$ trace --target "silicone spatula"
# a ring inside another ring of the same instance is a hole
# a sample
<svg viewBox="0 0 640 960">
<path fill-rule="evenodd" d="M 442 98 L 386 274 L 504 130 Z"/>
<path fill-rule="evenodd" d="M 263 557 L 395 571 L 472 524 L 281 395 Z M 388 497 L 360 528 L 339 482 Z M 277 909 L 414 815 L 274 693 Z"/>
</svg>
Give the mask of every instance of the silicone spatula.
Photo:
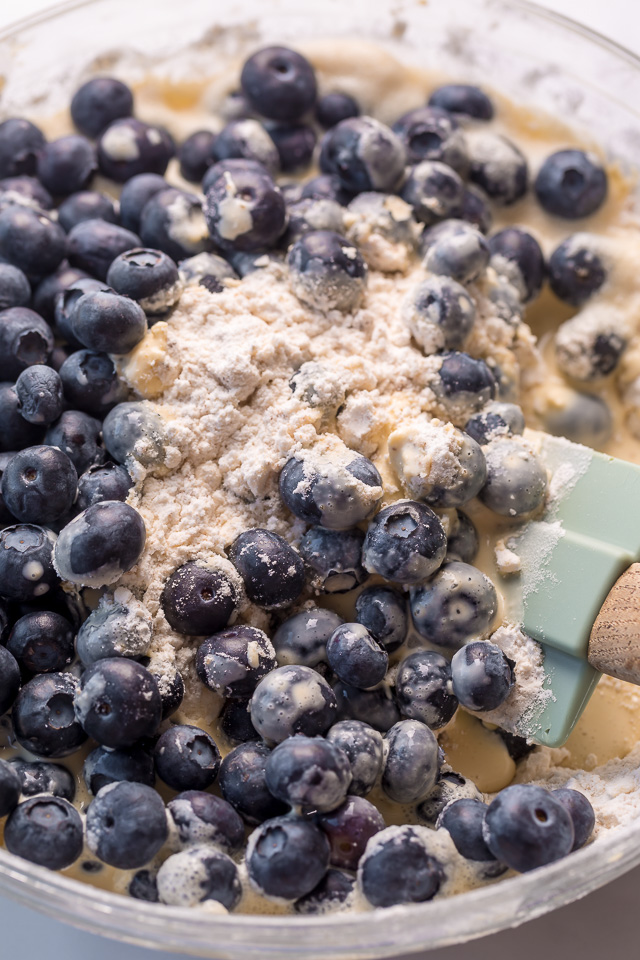
<svg viewBox="0 0 640 960">
<path fill-rule="evenodd" d="M 553 693 L 538 716 L 531 717 L 524 733 L 540 744 L 559 746 L 567 739 L 590 697 L 602 673 L 640 684 L 640 562 L 640 486 L 640 467 L 559 438 L 527 430 L 527 435 L 550 472 L 549 499 L 543 518 L 529 523 L 508 543 L 521 559 L 521 573 L 506 591 L 511 617 L 523 623 L 525 632 L 543 645 L 545 684 Z"/>
</svg>

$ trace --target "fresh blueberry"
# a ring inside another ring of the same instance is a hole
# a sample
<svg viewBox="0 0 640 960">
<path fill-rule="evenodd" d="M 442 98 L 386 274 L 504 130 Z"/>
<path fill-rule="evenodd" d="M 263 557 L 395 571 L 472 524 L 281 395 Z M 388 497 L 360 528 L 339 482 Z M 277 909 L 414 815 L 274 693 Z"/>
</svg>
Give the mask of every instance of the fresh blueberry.
<svg viewBox="0 0 640 960">
<path fill-rule="evenodd" d="M 332 866 L 355 871 L 371 837 L 385 829 L 385 821 L 379 810 L 370 802 L 359 796 L 348 796 L 343 804 L 330 812 L 323 812 L 316 822 L 328 837 L 331 849 L 330 862 Z"/>
<path fill-rule="evenodd" d="M 472 224 L 484 234 L 488 234 L 492 226 L 493 220 L 493 215 L 488 200 L 482 190 L 476 187 L 466 187 L 464 192 L 460 216 L 463 220 Z"/>
<path fill-rule="evenodd" d="M 204 790 L 214 782 L 220 766 L 220 754 L 215 742 L 206 731 L 196 726 L 188 725 L 175 725 L 166 730 L 160 737 L 156 745 L 154 755 L 156 770 L 161 779 L 175 790 Z"/>
<path fill-rule="evenodd" d="M 121 596 L 117 601 L 104 594 L 98 605 L 81 625 L 76 638 L 76 648 L 78 656 L 83 666 L 89 666 L 100 660 L 116 657 L 138 658 L 146 655 L 151 642 L 152 635 L 151 618 L 142 605 L 130 598 L 128 603 Z"/>
<path fill-rule="evenodd" d="M 273 120 L 292 122 L 297 120 L 313 108 L 317 95 L 317 89 L 314 69 L 308 60 L 301 54 L 289 48 L 281 46 L 269 46 L 259 50 L 245 61 L 241 74 L 241 82 L 242 90 L 251 107 L 261 115 Z"/>
<path fill-rule="evenodd" d="M 41 757 L 58 758 L 74 753 L 88 738 L 74 714 L 74 697 L 78 690 L 78 681 L 68 673 L 51 673 L 37 676 L 23 686 L 13 706 L 13 723 L 18 742 L 29 752 Z"/>
<path fill-rule="evenodd" d="M 162 715 L 163 721 L 173 715 L 181 706 L 185 695 L 185 684 L 181 673 L 175 668 L 168 668 L 161 663 L 157 664 L 152 660 L 147 667 L 156 679 L 161 697 Z"/>
<path fill-rule="evenodd" d="M 76 127 L 87 136 L 93 138 L 99 135 L 109 124 L 118 119 L 131 116 L 133 109 L 133 96 L 129 87 L 116 78 L 106 76 L 92 78 L 81 86 L 73 95 L 70 107 L 71 117 Z"/>
<path fill-rule="evenodd" d="M 2 475 L 6 466 L 16 453 L 12 451 L 0 453 L 0 530 L 15 523 L 16 518 L 11 514 L 6 505 L 2 496 L 1 489 L 1 485 Z M 4 607 L 4 603 L 0 599 L 0 638 L 4 638 L 8 623 L 8 614 Z M 1 397 L 1 386 L 0 388 L 0 399 Z"/>
<path fill-rule="evenodd" d="M 323 878 L 329 865 L 330 847 L 326 836 L 319 828 L 309 821 L 290 816 L 267 820 L 251 834 L 247 846 L 246 861 L 250 882 L 258 891 L 269 897 L 276 897 L 282 900 L 296 900 L 312 891 Z"/>
<path fill-rule="evenodd" d="M 139 236 L 123 227 L 101 219 L 80 221 L 68 234 L 68 255 L 70 263 L 84 270 L 101 281 L 105 281 L 110 265 L 118 255 L 141 245 Z"/>
<path fill-rule="evenodd" d="M 175 155 L 175 146 L 171 137 L 164 128 L 147 124 L 131 117 L 114 120 L 100 135 L 97 145 L 99 170 L 103 175 L 119 183 L 124 183 L 134 176 L 145 173 L 164 174 L 170 159 Z"/>
<path fill-rule="evenodd" d="M 60 797 L 72 803 L 76 793 L 76 780 L 72 772 L 62 765 L 46 761 L 26 761 L 20 758 L 12 758 L 11 763 L 21 782 L 21 793 L 27 797 L 45 793 Z"/>
<path fill-rule="evenodd" d="M 451 672 L 453 692 L 462 706 L 471 711 L 491 711 L 501 705 L 510 693 L 514 683 L 514 662 L 508 659 L 499 647 L 488 641 L 475 641 L 467 644 L 455 653 L 451 662 Z"/>
<path fill-rule="evenodd" d="M 319 98 L 316 104 L 315 113 L 317 121 L 323 128 L 328 129 L 335 126 L 343 120 L 359 116 L 361 112 L 360 107 L 356 100 L 348 94 L 340 92 L 331 92 Z"/>
<path fill-rule="evenodd" d="M 140 235 L 143 245 L 148 248 L 161 250 L 176 262 L 210 249 L 211 241 L 207 224 L 203 212 L 201 198 L 191 193 L 175 188 L 168 188 L 153 195 L 143 209 L 140 220 Z"/>
<path fill-rule="evenodd" d="M 321 174 L 306 181 L 303 186 L 300 199 L 327 199 L 332 200 L 342 206 L 346 206 L 354 197 L 353 191 L 346 189 L 341 180 L 336 174 Z"/>
<path fill-rule="evenodd" d="M 54 204 L 52 196 L 36 177 L 24 176 L 17 176 L 0 179 L 0 210 L 15 205 L 30 208 L 39 213 L 46 212 L 49 217 Z"/>
<path fill-rule="evenodd" d="M 157 792 L 147 785 L 125 781 L 120 781 L 102 788 L 87 810 L 86 827 L 86 840 L 88 848 L 103 862 L 120 869 L 136 869 L 149 863 L 167 840 L 168 834 L 167 817 L 163 801 Z"/>
<path fill-rule="evenodd" d="M 294 909 L 297 914 L 306 915 L 321 915 L 346 908 L 355 891 L 355 878 L 344 871 L 330 868 L 317 886 L 309 893 L 295 902 Z"/>
<path fill-rule="evenodd" d="M 267 609 L 274 609 L 292 604 L 297 600 L 305 586 L 305 575 L 304 564 L 300 556 L 281 536 L 264 529 L 252 529 L 244 532 L 235 539 L 228 552 L 231 561 L 242 578 L 247 596 L 251 602 Z"/>
<path fill-rule="evenodd" d="M 346 755 L 350 765 L 352 778 L 349 787 L 349 794 L 353 796 L 364 796 L 371 791 L 381 771 L 383 763 L 383 740 L 381 734 L 367 723 L 356 720 L 343 720 L 333 725 L 326 734 L 326 740 L 338 747 Z"/>
<path fill-rule="evenodd" d="M 0 122 L 0 178 L 14 177 L 24 175 L 31 175 L 35 174 L 38 153 L 45 144 L 45 137 L 39 128 L 25 118 L 13 117 Z"/>
<path fill-rule="evenodd" d="M 88 220 L 99 219 L 116 224 L 118 218 L 113 200 L 108 196 L 92 190 L 73 193 L 58 207 L 58 222 L 68 234 L 78 223 Z"/>
<path fill-rule="evenodd" d="M 474 281 L 484 272 L 490 257 L 488 243 L 482 233 L 472 225 L 462 220 L 443 221 L 443 229 L 428 246 L 423 263 L 426 270 L 437 275 L 448 276 L 462 284 Z"/>
<path fill-rule="evenodd" d="M 19 408 L 21 416 L 30 423 L 48 425 L 58 418 L 62 412 L 64 402 L 62 381 L 59 374 L 46 365 L 40 364 L 35 364 L 26 368 L 18 377 L 15 387 L 19 402 Z"/>
<path fill-rule="evenodd" d="M 243 167 L 219 175 L 207 190 L 204 213 L 212 238 L 222 249 L 252 252 L 273 245 L 286 228 L 286 209 L 283 196 L 268 173 Z"/>
<path fill-rule="evenodd" d="M 4 380 L 14 380 L 27 368 L 34 365 L 46 365 L 51 355 L 54 344 L 52 331 L 49 326 L 40 316 L 30 309 L 23 307 L 14 307 L 0 312 L 0 378 Z"/>
<path fill-rule="evenodd" d="M 448 831 L 459 853 L 468 860 L 484 862 L 496 859 L 488 847 L 483 837 L 483 827 L 488 806 L 479 800 L 463 798 L 452 802 L 444 809 L 437 821 L 437 828 L 443 828 Z"/>
<path fill-rule="evenodd" d="M 268 758 L 265 769 L 266 783 L 271 794 L 301 813 L 316 811 L 322 813 L 334 810 L 342 804 L 346 797 L 351 779 L 350 765 L 347 757 L 339 747 L 321 737 L 298 736 L 287 738 L 276 747 Z"/>
<path fill-rule="evenodd" d="M 250 701 L 246 699 L 229 699 L 225 704 L 219 717 L 221 730 L 226 740 L 235 745 L 255 741 L 261 738 L 251 722 L 250 709 Z"/>
<path fill-rule="evenodd" d="M 371 690 L 362 690 L 340 681 L 334 687 L 338 710 L 338 718 L 340 722 L 347 720 L 355 720 L 367 723 L 377 731 L 384 733 L 401 719 L 399 711 L 389 688 L 386 684 L 382 684 Z"/>
<path fill-rule="evenodd" d="M 464 429 L 478 444 L 484 445 L 497 438 L 503 436 L 521 435 L 524 430 L 525 422 L 521 407 L 515 404 L 495 401 L 490 403 L 481 411 L 468 420 Z"/>
<path fill-rule="evenodd" d="M 277 149 L 280 169 L 285 173 L 298 172 L 307 168 L 311 164 L 316 143 L 316 135 L 314 130 L 311 126 L 304 124 L 277 124 L 269 127 L 269 134 Z"/>
<path fill-rule="evenodd" d="M 4 647 L 0 647 L 0 716 L 3 716 L 13 705 L 19 692 L 21 683 L 20 668 L 15 658 L 11 652 Z"/>
<path fill-rule="evenodd" d="M 344 593 L 363 583 L 369 575 L 362 565 L 361 556 L 364 534 L 358 529 L 343 531 L 331 530 L 319 526 L 310 528 L 300 542 L 300 554 L 315 574 L 311 584 L 318 590 L 325 593 Z"/>
<path fill-rule="evenodd" d="M 493 202 L 500 206 L 507 206 L 514 203 L 527 193 L 529 179 L 527 160 L 519 148 L 507 138 L 495 133 L 481 132 L 472 136 L 469 141 L 470 163 L 470 180 L 482 189 Z"/>
<path fill-rule="evenodd" d="M 512 517 L 520 516 L 533 512 L 543 504 L 547 489 L 547 477 L 545 468 L 538 458 L 516 439 L 501 438 L 489 442 L 484 448 L 487 471 L 487 480 L 479 495 L 483 503 L 497 514 Z"/>
<path fill-rule="evenodd" d="M 573 306 L 580 306 L 601 288 L 607 278 L 607 272 L 601 257 L 593 247 L 593 242 L 588 234 L 575 234 L 564 240 L 553 252 L 549 261 L 549 282 L 552 290 L 557 297 Z"/>
<path fill-rule="evenodd" d="M 535 181 L 535 189 L 538 201 L 547 213 L 567 219 L 577 219 L 591 215 L 599 209 L 607 196 L 608 186 L 607 174 L 597 158 L 593 154 L 577 149 L 564 149 L 551 154 L 541 166 Z"/>
<path fill-rule="evenodd" d="M 116 257 L 110 266 L 107 276 L 107 282 L 117 293 L 135 300 L 148 315 L 161 315 L 167 313 L 179 300 L 183 285 L 181 281 L 176 263 L 165 253 L 160 250 L 145 248 L 135 248 Z"/>
<path fill-rule="evenodd" d="M 32 281 L 38 281 L 56 270 L 67 253 L 67 238 L 61 227 L 41 212 L 21 206 L 10 206 L 0 212 L 0 258 L 21 270 Z"/>
<path fill-rule="evenodd" d="M 280 475 L 279 486 L 281 498 L 290 511 L 300 519 L 334 530 L 349 529 L 372 515 L 382 497 L 382 481 L 377 470 L 371 461 L 357 454 L 351 462 L 341 463 L 325 462 L 317 465 L 313 460 L 292 458 L 285 465 Z"/>
<path fill-rule="evenodd" d="M 417 805 L 416 813 L 420 821 L 435 829 L 438 819 L 446 807 L 453 802 L 462 798 L 482 801 L 482 795 L 472 781 L 453 771 L 448 770 L 442 772 L 434 788 L 427 798 Z"/>
<path fill-rule="evenodd" d="M 454 350 L 460 348 L 473 328 L 476 315 L 476 304 L 463 286 L 448 276 L 430 276 L 415 287 L 404 302 L 402 316 L 413 337 L 426 355 L 444 350 Z"/>
<path fill-rule="evenodd" d="M 138 870 L 132 877 L 127 890 L 128 894 L 133 898 L 139 900 L 156 903 L 158 902 L 158 892 L 156 875 L 147 870 Z"/>
<path fill-rule="evenodd" d="M 290 249 L 287 260 L 290 271 L 290 281 L 294 292 L 301 301 L 320 311 L 337 310 L 350 313 L 358 308 L 363 298 L 367 280 L 367 267 L 362 257 L 354 246 L 342 236 L 329 230 L 313 230 L 300 237 Z"/>
<path fill-rule="evenodd" d="M 119 657 L 100 660 L 87 668 L 82 675 L 80 686 L 75 695 L 74 706 L 77 717 L 87 734 L 102 746 L 109 748 L 129 747 L 142 738 L 154 735 L 160 722 L 161 712 L 161 700 L 156 679 L 143 667 L 134 661 Z"/>
<path fill-rule="evenodd" d="M 63 671 L 74 660 L 74 632 L 69 621 L 57 613 L 49 611 L 43 611 L 27 614 L 16 621 L 12 629 L 6 644 L 8 650 L 16 659 L 23 670 L 33 674 Z"/>
<path fill-rule="evenodd" d="M 195 662 L 198 676 L 205 685 L 224 698 L 247 698 L 251 696 L 258 682 L 276 666 L 276 654 L 270 640 L 263 631 L 245 624 L 241 624 L 216 633 L 199 646 Z"/>
<path fill-rule="evenodd" d="M 48 593 L 58 580 L 53 564 L 53 553 L 55 536 L 45 528 L 30 524 L 17 524 L 6 528 L 0 532 L 0 594 L 9 600 L 28 601 L 41 597 Z"/>
<path fill-rule="evenodd" d="M 280 171 L 280 158 L 278 149 L 270 134 L 263 125 L 254 119 L 231 120 L 220 132 L 217 136 L 213 147 L 213 157 L 216 162 L 230 160 L 243 160 L 254 161 L 262 165 L 272 177 Z"/>
<path fill-rule="evenodd" d="M 180 842 L 183 846 L 192 846 L 198 844 L 206 844 L 216 847 L 228 855 L 232 855 L 240 850 L 244 842 L 244 825 L 242 819 L 229 802 L 209 793 L 198 790 L 188 790 L 173 798 L 168 805 L 168 810 L 177 829 Z"/>
<path fill-rule="evenodd" d="M 406 657 L 399 665 L 396 677 L 396 700 L 403 717 L 420 721 L 433 729 L 444 727 L 452 718 L 458 706 L 458 701 L 451 688 L 451 668 L 448 661 L 442 656 L 434 651 L 418 650 Z"/>
<path fill-rule="evenodd" d="M 218 160 L 207 170 L 202 182 L 202 191 L 205 195 L 216 181 L 225 174 L 229 174 L 233 180 L 236 174 L 243 175 L 271 176 L 266 166 L 258 160 L 244 157 L 230 157 L 230 158 Z"/>
<path fill-rule="evenodd" d="M 460 561 L 469 564 L 473 563 L 479 548 L 479 537 L 475 525 L 463 511 L 456 510 L 456 522 L 447 538 L 447 559 Z"/>
<path fill-rule="evenodd" d="M 607 442 L 613 431 L 613 417 L 607 402 L 601 397 L 595 394 L 579 392 L 565 386 L 558 395 L 554 394 L 554 403 L 549 405 L 544 409 L 542 418 L 544 429 L 555 436 L 563 436 L 572 441 L 591 447 L 599 448 Z"/>
<path fill-rule="evenodd" d="M 478 120 L 491 120 L 494 115 L 494 107 L 492 102 L 485 92 L 477 86 L 466 84 L 445 84 L 435 89 L 431 94 L 428 102 L 429 106 L 436 107 L 455 115 L 460 115 Z"/>
<path fill-rule="evenodd" d="M 405 114 L 393 125 L 393 129 L 405 146 L 408 162 L 412 164 L 417 164 L 423 161 L 438 161 L 452 168 L 462 176 L 466 176 L 469 164 L 467 144 L 463 133 L 454 117 L 445 110 L 432 106 L 424 106 L 412 110 Z"/>
<path fill-rule="evenodd" d="M 406 159 L 406 151 L 400 138 L 388 127 L 368 115 L 344 119 L 325 134 L 321 143 L 319 162 L 322 173 L 336 175 L 345 189 L 354 193 L 369 191 L 393 192 L 404 174 Z"/>
<path fill-rule="evenodd" d="M 140 559 L 145 544 L 145 526 L 141 516 L 134 508 L 120 501 L 103 501 L 87 508 L 63 528 L 56 543 L 54 554 L 55 565 L 63 579 L 86 586 L 103 586 L 116 581 Z"/>
<path fill-rule="evenodd" d="M 13 307 L 25 307 L 31 299 L 31 289 L 26 276 L 20 269 L 8 263 L 1 262 L 0 267 L 0 312 Z"/>
<path fill-rule="evenodd" d="M 438 891 L 445 879 L 444 869 L 432 848 L 431 840 L 433 833 L 426 828 L 407 824 L 400 827 L 390 827 L 378 834 L 360 862 L 358 880 L 365 898 L 375 907 L 388 907 L 401 904 L 422 902 L 432 899 Z"/>
<path fill-rule="evenodd" d="M 33 309 L 51 324 L 55 318 L 55 305 L 58 295 L 64 291 L 75 282 L 81 279 L 88 279 L 88 275 L 83 271 L 75 267 L 71 267 L 65 259 L 59 266 L 56 271 L 43 279 L 37 286 L 33 295 Z"/>
<path fill-rule="evenodd" d="M 164 861 L 158 872 L 157 879 L 158 895 L 160 902 L 179 907 L 192 907 L 212 901 L 220 903 L 226 910 L 231 911 L 236 907 L 242 896 L 242 887 L 236 864 L 226 854 L 214 849 L 208 845 L 202 845 L 189 848 L 171 856 Z"/>
<path fill-rule="evenodd" d="M 96 503 L 108 500 L 125 501 L 132 484 L 132 480 L 125 468 L 110 461 L 92 466 L 78 478 L 78 494 L 76 504 L 79 510 L 83 510 Z"/>
<path fill-rule="evenodd" d="M 448 352 L 443 355 L 438 377 L 432 385 L 441 403 L 454 415 L 461 406 L 468 413 L 481 409 L 496 396 L 497 386 L 495 377 L 485 361 L 475 358 L 464 352 Z"/>
<path fill-rule="evenodd" d="M 446 554 L 446 537 L 439 518 L 429 507 L 416 501 L 405 500 L 396 503 L 380 511 L 369 525 L 363 547 L 363 564 L 369 572 L 378 574 L 386 580 L 399 583 L 418 583 L 424 581 L 440 567 Z"/>
<path fill-rule="evenodd" d="M 213 148 L 216 138 L 216 134 L 209 130 L 197 130 L 185 139 L 178 149 L 177 156 L 179 162 L 181 176 L 187 181 L 199 184 L 202 180 L 213 161 Z"/>
<path fill-rule="evenodd" d="M 450 167 L 438 161 L 423 160 L 412 168 L 402 188 L 401 196 L 413 209 L 415 218 L 420 222 L 431 225 L 445 219 L 459 216 L 461 212 L 465 185 L 459 175 Z"/>
<path fill-rule="evenodd" d="M 576 790 L 568 788 L 560 788 L 552 791 L 552 797 L 564 807 L 570 815 L 574 829 L 574 841 L 572 851 L 581 848 L 587 842 L 593 831 L 595 824 L 595 815 L 592 805 L 584 794 Z"/>
<path fill-rule="evenodd" d="M 79 476 L 91 466 L 104 461 L 104 451 L 100 444 L 101 423 L 93 417 L 80 411 L 72 410 L 65 410 L 57 421 L 50 425 L 45 435 L 44 442 L 63 451 L 73 463 Z"/>
<path fill-rule="evenodd" d="M 337 705 L 335 695 L 328 683 L 314 670 L 308 667 L 295 664 L 274 669 L 260 681 L 251 699 L 251 719 L 256 730 L 268 741 L 278 743 L 297 733 L 309 736 L 323 735 L 337 718 Z"/>
<path fill-rule="evenodd" d="M 116 782 L 127 781 L 145 784 L 152 788 L 155 783 L 155 773 L 153 759 L 149 752 L 138 744 L 126 749 L 107 749 L 103 747 L 97 747 L 87 757 L 84 763 L 82 775 L 86 785 L 90 792 L 95 796 L 105 786 Z"/>
<path fill-rule="evenodd" d="M 572 850 L 574 842 L 574 830 L 571 816 L 562 803 L 554 799 L 554 794 L 538 786 L 526 784 L 518 784 L 506 788 L 500 792 L 487 809 L 483 831 L 483 837 L 494 856 L 518 872 L 525 872 L 562 858 Z"/>
<path fill-rule="evenodd" d="M 407 628 L 407 619 L 405 599 L 398 591 L 388 586 L 376 585 L 363 590 L 357 597 L 355 607 L 355 617 L 356 621 L 366 627 L 371 635 L 387 652 L 391 653 L 400 647 L 406 638 Z"/>
<path fill-rule="evenodd" d="M 125 463 L 132 459 L 147 468 L 158 466 L 164 462 L 166 442 L 163 420 L 145 401 L 120 402 L 106 417 L 103 424 L 103 436 L 106 449 L 118 463 Z"/>
<path fill-rule="evenodd" d="M 185 286 L 202 285 L 202 281 L 206 281 L 207 287 L 211 293 L 213 287 L 217 287 L 217 292 L 221 292 L 224 288 L 224 279 L 237 279 L 237 274 L 228 261 L 217 255 L 207 252 L 203 252 L 193 257 L 182 260 L 179 266 L 179 278 Z"/>
<path fill-rule="evenodd" d="M 395 723 L 385 735 L 385 755 L 381 783 L 384 793 L 396 803 L 412 803 L 424 799 L 431 791 L 435 785 L 439 775 L 441 761 L 436 737 L 428 726 L 420 721 L 409 719 Z"/>
<path fill-rule="evenodd" d="M 209 635 L 225 628 L 237 611 L 241 600 L 241 592 L 237 577 L 224 567 L 209 568 L 196 562 L 188 562 L 179 567 L 169 578 L 165 584 L 161 598 L 161 603 L 164 614 L 171 627 L 179 633 L 186 635 Z"/>
<path fill-rule="evenodd" d="M 525 302 L 535 299 L 542 287 L 546 270 L 544 256 L 537 240 L 527 231 L 518 227 L 508 227 L 493 235 L 489 240 L 489 248 L 491 255 L 491 265 L 499 272 L 506 272 L 507 278 L 512 279 L 512 271 L 515 267 L 517 284 L 522 287 Z"/>
<path fill-rule="evenodd" d="M 298 664 L 313 668 L 326 659 L 326 643 L 334 631 L 343 621 L 334 611 L 318 607 L 310 607 L 294 615 L 286 620 L 278 627 L 273 636 L 273 642 L 279 666 Z"/>
<path fill-rule="evenodd" d="M 29 861 L 53 870 L 60 870 L 69 866 L 80 856 L 83 846 L 83 825 L 79 814 L 69 802 L 59 797 L 37 796 L 19 804 L 12 813 L 5 824 L 4 838 L 7 849 L 12 853 Z"/>
<path fill-rule="evenodd" d="M 78 279 L 73 281 L 56 295 L 54 303 L 54 312 L 55 330 L 58 336 L 66 341 L 71 348 L 77 348 L 81 346 L 74 334 L 71 327 L 71 315 L 79 299 L 85 294 L 91 292 L 112 292 L 106 283 L 84 275 Z"/>
<path fill-rule="evenodd" d="M 152 196 L 169 187 L 168 183 L 160 174 L 151 173 L 143 173 L 132 177 L 123 185 L 120 197 L 120 219 L 122 226 L 134 233 L 138 233 L 140 226 L 140 220 L 143 209 Z"/>
<path fill-rule="evenodd" d="M 82 135 L 71 134 L 49 142 L 43 146 L 38 155 L 37 176 L 45 188 L 54 196 L 68 196 L 86 188 L 97 170 L 97 159 L 95 146 Z"/>
<path fill-rule="evenodd" d="M 24 523 L 48 524 L 63 517 L 71 508 L 76 498 L 77 486 L 77 472 L 69 457 L 59 449 L 46 445 L 27 448 L 14 456 L 6 466 L 2 478 L 2 496 L 7 507 L 18 520 Z"/>
<path fill-rule="evenodd" d="M 485 632 L 491 625 L 496 615 L 498 604 L 496 589 L 490 579 L 472 565 L 455 561 L 448 561 L 432 579 L 423 585 L 412 588 L 410 604 L 414 627 L 421 636 L 438 646 L 456 649 L 473 636 Z"/>
<path fill-rule="evenodd" d="M 11 813 L 18 804 L 19 799 L 22 792 L 22 786 L 21 779 L 15 767 L 3 759 L 0 759 L 0 817 L 4 817 Z"/>
<path fill-rule="evenodd" d="M 371 689 L 384 679 L 388 666 L 388 652 L 378 644 L 365 627 L 358 623 L 345 623 L 338 627 L 327 642 L 326 649 L 328 663 L 339 679 L 346 683 L 359 689 Z"/>
<path fill-rule="evenodd" d="M 147 331 L 147 320 L 142 307 L 133 300 L 112 292 L 95 291 L 87 293 L 78 300 L 73 308 L 70 318 L 71 328 L 77 340 L 90 350 L 100 353 L 125 354 L 138 344 Z"/>
<path fill-rule="evenodd" d="M 248 824 L 255 825 L 286 813 L 287 805 L 276 799 L 269 791 L 266 784 L 266 764 L 271 752 L 270 748 L 262 742 L 241 744 L 229 752 L 222 761 L 219 774 L 219 786 L 223 796 Z"/>
<path fill-rule="evenodd" d="M 65 398 L 75 408 L 100 418 L 105 416 L 115 405 L 123 401 L 128 394 L 127 386 L 119 377 L 113 361 L 106 353 L 98 353 L 88 350 L 81 350 L 73 353 L 62 364 L 59 375 L 62 382 Z"/>
</svg>

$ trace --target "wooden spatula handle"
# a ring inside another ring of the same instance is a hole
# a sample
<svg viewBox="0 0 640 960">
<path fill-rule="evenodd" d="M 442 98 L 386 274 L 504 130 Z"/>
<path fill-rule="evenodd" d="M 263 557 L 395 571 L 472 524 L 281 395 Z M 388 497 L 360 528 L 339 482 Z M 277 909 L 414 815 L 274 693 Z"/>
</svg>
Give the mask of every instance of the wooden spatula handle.
<svg viewBox="0 0 640 960">
<path fill-rule="evenodd" d="M 640 684 L 640 563 L 633 563 L 615 583 L 604 602 L 591 630 L 588 651 L 588 661 L 596 669 L 611 676 L 636 684 Z"/>
</svg>

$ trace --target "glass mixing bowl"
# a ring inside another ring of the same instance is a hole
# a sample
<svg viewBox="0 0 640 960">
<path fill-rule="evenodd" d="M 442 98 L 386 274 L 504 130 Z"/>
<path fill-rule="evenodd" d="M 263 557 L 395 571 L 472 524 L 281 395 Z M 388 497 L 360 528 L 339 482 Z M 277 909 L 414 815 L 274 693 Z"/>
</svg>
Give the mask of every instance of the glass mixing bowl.
<svg viewBox="0 0 640 960">
<path fill-rule="evenodd" d="M 351 0 L 226 0 L 213 4 L 211 0 L 97 0 L 66 4 L 0 33 L 0 115 L 52 112 L 68 105 L 70 92 L 94 70 L 111 70 L 132 81 L 154 71 L 180 81 L 213 73 L 218 52 L 239 56 L 262 43 L 337 36 L 367 38 L 383 43 L 402 60 L 435 69 L 460 80 L 481 82 L 505 93 L 515 101 L 546 110 L 597 138 L 624 165 L 632 166 L 640 145 L 640 113 L 630 105 L 640 104 L 640 60 L 618 46 L 565 19 L 518 0 Z M 322 917 L 216 916 L 201 910 L 161 907 L 112 894 L 41 869 L 0 850 L 0 894 L 95 933 L 149 947 L 229 960 L 244 958 L 362 958 L 387 957 L 461 942 L 519 924 L 582 897 L 640 863 L 640 820 L 557 863 L 451 899 L 360 914 Z"/>
</svg>

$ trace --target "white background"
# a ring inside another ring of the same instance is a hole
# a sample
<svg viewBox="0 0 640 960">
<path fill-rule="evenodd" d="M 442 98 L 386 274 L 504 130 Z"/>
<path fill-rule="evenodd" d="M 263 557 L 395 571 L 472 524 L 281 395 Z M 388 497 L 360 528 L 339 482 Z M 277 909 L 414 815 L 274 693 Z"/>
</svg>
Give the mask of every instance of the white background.
<svg viewBox="0 0 640 960">
<path fill-rule="evenodd" d="M 519 960 L 558 960 L 562 957 L 584 960 L 618 959 L 638 956 L 640 939 L 637 918 L 640 907 L 640 868 L 581 901 L 522 927 L 470 944 L 437 951 L 413 960 L 500 960 L 515 957 Z M 185 955 L 158 953 L 107 941 L 73 929 L 0 899 L 1 958 L 21 958 L 25 960 L 41 957 L 51 960 L 113 960 L 114 955 L 121 960 L 183 960 Z M 542 5 L 581 22 L 640 53 L 640 6 L 632 0 L 539 0 Z M 52 5 L 49 0 L 0 0 L 0 29 L 20 17 L 26 17 Z"/>
</svg>

